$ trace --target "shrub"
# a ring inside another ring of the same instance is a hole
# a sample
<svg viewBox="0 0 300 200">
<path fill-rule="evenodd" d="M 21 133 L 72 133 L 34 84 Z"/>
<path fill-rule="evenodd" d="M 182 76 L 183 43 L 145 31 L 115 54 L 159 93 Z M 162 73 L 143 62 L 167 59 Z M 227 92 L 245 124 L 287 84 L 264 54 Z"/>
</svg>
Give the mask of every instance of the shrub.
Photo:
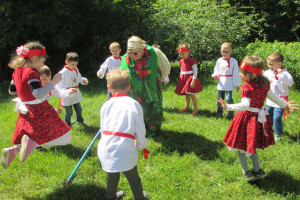
<svg viewBox="0 0 300 200">
<path fill-rule="evenodd" d="M 286 70 L 290 72 L 293 77 L 294 81 L 294 85 L 296 89 L 300 89 L 300 42 L 288 43 L 280 42 L 276 41 L 272 43 L 264 41 L 257 40 L 253 43 L 249 43 L 246 47 L 240 47 L 234 50 L 234 54 L 236 58 L 240 61 L 247 55 L 255 55 L 255 54 L 260 56 L 266 61 L 267 57 L 271 54 L 275 52 L 279 52 L 283 54 L 284 58 L 283 66 L 284 66 Z"/>
</svg>

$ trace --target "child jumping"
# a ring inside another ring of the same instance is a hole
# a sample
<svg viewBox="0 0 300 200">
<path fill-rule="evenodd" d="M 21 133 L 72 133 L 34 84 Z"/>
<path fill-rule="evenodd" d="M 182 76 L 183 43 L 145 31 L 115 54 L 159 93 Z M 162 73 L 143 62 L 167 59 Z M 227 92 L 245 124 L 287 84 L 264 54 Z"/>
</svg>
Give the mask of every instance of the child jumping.
<svg viewBox="0 0 300 200">
<path fill-rule="evenodd" d="M 274 93 L 282 99 L 286 101 L 288 101 L 289 91 L 289 87 L 291 87 L 292 86 L 294 82 L 292 77 L 290 73 L 286 70 L 284 68 L 282 65 L 283 63 L 283 59 L 284 59 L 282 54 L 278 52 L 277 52 L 268 56 L 267 61 L 269 70 L 268 70 L 264 72 L 264 76 L 269 79 L 270 83 L 271 81 L 270 87 L 273 93 Z M 269 114 L 272 123 L 274 127 L 275 137 L 275 142 L 281 141 L 280 140 L 283 132 L 282 119 L 283 112 L 284 114 L 287 119 L 287 116 L 285 110 L 281 108 L 278 105 L 268 98 L 267 99 L 266 103 L 267 107 L 267 111 Z"/>
<path fill-rule="evenodd" d="M 146 132 L 143 115 L 143 111 L 141 106 L 138 102 L 127 95 L 130 88 L 130 78 L 127 70 L 121 69 L 117 69 L 110 72 L 106 75 L 108 89 L 112 94 L 112 98 L 108 101 L 104 103 L 101 109 L 101 118 L 100 125 L 102 133 L 98 146 L 98 155 L 103 169 L 107 174 L 107 184 L 106 195 L 108 200 L 121 199 L 125 192 L 121 191 L 117 193 L 117 188 L 120 177 L 120 171 L 124 174 L 129 183 L 135 199 L 147 199 L 147 194 L 144 190 L 137 169 L 137 161 L 138 157 L 137 153 L 137 149 L 143 149 L 149 145 L 149 141 L 145 138 Z"/>
<path fill-rule="evenodd" d="M 22 46 L 18 47 L 16 51 L 17 55 L 12 57 L 9 63 L 9 67 L 15 69 L 12 76 L 12 80 L 9 89 L 9 93 L 12 95 L 18 95 L 20 101 L 17 103 L 16 108 L 19 112 L 17 121 L 12 140 L 14 146 L 2 149 L 1 163 L 4 168 L 7 168 L 14 159 L 16 154 L 20 152 L 19 159 L 23 163 L 36 146 L 57 145 L 65 145 L 71 143 L 71 136 L 69 133 L 70 127 L 59 117 L 54 108 L 50 105 L 46 99 L 46 97 L 53 88 L 61 79 L 61 75 L 59 74 L 54 75 L 53 79 L 46 86 L 41 87 L 40 75 L 38 70 L 43 66 L 46 59 L 46 52 L 45 47 L 38 42 L 30 42 Z"/>
<path fill-rule="evenodd" d="M 64 119 L 66 123 L 70 126 L 72 125 L 71 120 L 71 116 L 73 115 L 73 111 L 72 106 L 73 106 L 76 112 L 76 119 L 77 123 L 82 124 L 83 124 L 84 120 L 82 116 L 82 108 L 80 103 L 83 99 L 79 89 L 79 83 L 80 83 L 84 85 L 88 85 L 88 81 L 87 78 L 82 77 L 77 67 L 79 60 L 78 54 L 75 52 L 71 52 L 67 54 L 65 62 L 66 64 L 62 70 L 60 72 L 62 75 L 62 80 L 59 84 L 60 87 L 64 89 L 69 89 L 73 88 L 77 90 L 76 91 L 74 95 L 70 96 L 62 97 L 62 105 L 64 106 L 65 110 L 65 117 Z"/>
<path fill-rule="evenodd" d="M 241 86 L 241 96 L 242 98 L 241 103 L 235 104 L 226 104 L 222 98 L 219 101 L 224 109 L 231 111 L 238 111 L 234 117 L 228 131 L 223 140 L 230 150 L 234 150 L 238 152 L 238 156 L 243 170 L 243 174 L 249 182 L 263 178 L 267 175 L 264 170 L 260 168 L 258 156 L 256 150 L 259 149 L 263 149 L 275 144 L 274 139 L 272 125 L 269 117 L 264 109 L 264 104 L 266 97 L 267 97 L 283 108 L 291 111 L 296 110 L 298 105 L 291 104 L 292 102 L 286 102 L 282 100 L 270 90 L 270 84 L 267 78 L 265 78 L 262 74 L 265 64 L 261 58 L 257 56 L 252 56 L 248 57 L 245 57 L 240 66 L 240 74 L 242 81 L 247 82 Z M 248 170 L 247 157 L 251 158 L 253 166 L 253 171 Z"/>
<path fill-rule="evenodd" d="M 232 49 L 231 44 L 227 42 L 226 42 L 222 44 L 221 49 L 221 53 L 222 57 L 217 60 L 212 77 L 219 80 L 218 83 L 217 87 L 218 93 L 218 101 L 220 98 L 224 99 L 226 92 L 226 100 L 228 104 L 233 104 L 234 102 L 233 103 L 232 93 L 235 86 L 236 88 L 237 93 L 238 92 L 240 88 L 241 81 L 239 75 L 239 68 L 237 60 L 235 58 L 231 57 Z M 223 109 L 220 103 L 218 102 L 217 116 L 216 117 L 217 119 L 222 116 L 223 112 Z M 233 111 L 230 111 L 227 116 L 228 120 L 233 118 Z"/>
<path fill-rule="evenodd" d="M 97 73 L 97 75 L 99 78 L 103 78 L 107 70 L 109 72 L 113 70 L 114 70 L 119 67 L 121 63 L 121 59 L 120 55 L 121 49 L 119 43 L 115 42 L 114 42 L 110 44 L 109 48 L 112 55 L 113 56 L 108 57 L 105 61 L 100 67 L 100 68 Z M 110 99 L 112 94 L 107 89 L 107 100 L 109 100 Z"/>
<path fill-rule="evenodd" d="M 177 86 L 175 90 L 175 93 L 179 95 L 186 95 L 185 104 L 185 106 L 183 110 L 179 110 L 180 113 L 185 112 L 189 110 L 190 98 L 192 99 L 194 108 L 194 112 L 191 114 L 195 116 L 198 113 L 197 102 L 196 94 L 202 91 L 201 83 L 197 77 L 197 61 L 189 56 L 189 46 L 186 44 L 180 44 L 177 49 L 178 50 L 179 56 L 181 59 L 179 62 L 181 68 L 180 77 L 178 81 Z"/>
</svg>

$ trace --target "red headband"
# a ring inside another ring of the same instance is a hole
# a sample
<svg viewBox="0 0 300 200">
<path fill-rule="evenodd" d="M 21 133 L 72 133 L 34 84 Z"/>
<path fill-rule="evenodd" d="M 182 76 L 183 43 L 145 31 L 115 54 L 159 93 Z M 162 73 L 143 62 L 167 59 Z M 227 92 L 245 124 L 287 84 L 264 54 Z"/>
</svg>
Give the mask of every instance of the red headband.
<svg viewBox="0 0 300 200">
<path fill-rule="evenodd" d="M 259 75 L 261 75 L 263 70 L 265 69 L 261 68 L 256 68 L 247 64 L 243 61 L 242 61 L 240 65 L 240 68 L 248 72 L 253 73 Z"/>
<path fill-rule="evenodd" d="M 178 52 L 189 52 L 189 49 L 187 48 L 178 48 Z"/>
<path fill-rule="evenodd" d="M 23 57 L 23 58 L 28 57 L 39 56 L 46 55 L 47 54 L 45 48 L 37 49 L 35 49 L 31 50 L 23 46 L 21 46 L 17 48 L 16 51 L 17 55 Z"/>
</svg>

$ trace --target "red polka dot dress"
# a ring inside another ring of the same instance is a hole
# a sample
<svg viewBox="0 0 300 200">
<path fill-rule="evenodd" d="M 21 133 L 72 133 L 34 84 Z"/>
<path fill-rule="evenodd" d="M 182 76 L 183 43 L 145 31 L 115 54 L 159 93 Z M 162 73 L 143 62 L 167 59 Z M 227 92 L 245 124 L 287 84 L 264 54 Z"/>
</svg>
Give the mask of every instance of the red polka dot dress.
<svg viewBox="0 0 300 200">
<path fill-rule="evenodd" d="M 180 77 L 175 90 L 175 93 L 179 95 L 194 94 L 201 92 L 202 90 L 201 84 L 198 78 L 196 78 L 195 83 L 195 87 L 193 88 L 190 87 L 193 77 L 193 70 L 192 66 L 198 63 L 197 62 L 195 59 L 194 59 L 190 57 L 187 59 L 181 59 L 179 63 L 181 68 L 181 72 Z"/>
<path fill-rule="evenodd" d="M 256 153 L 256 149 L 262 149 L 266 148 L 270 145 L 275 145 L 272 126 L 269 116 L 267 114 L 266 117 L 267 121 L 265 123 L 263 129 L 263 124 L 258 121 L 258 113 L 245 110 L 246 111 L 238 111 L 235 116 L 223 140 L 226 144 L 230 148 L 242 150 L 246 152 L 251 154 Z M 245 83 L 241 88 L 241 98 L 250 98 L 250 107 L 255 108 L 261 109 L 264 105 L 265 100 L 270 87 L 268 86 L 261 88 L 255 83 Z"/>
<path fill-rule="evenodd" d="M 15 70 L 13 74 L 13 80 L 15 84 L 18 95 L 22 102 L 25 102 L 28 111 L 25 115 L 19 112 L 17 121 L 12 141 L 13 144 L 20 144 L 22 139 L 23 135 L 27 135 L 37 143 L 40 145 L 49 142 L 62 136 L 72 129 L 59 117 L 54 108 L 50 105 L 46 99 L 42 102 L 37 104 L 26 104 L 26 102 L 30 102 L 36 100 L 31 91 L 28 84 L 30 80 L 39 79 L 39 73 L 36 69 L 29 67 L 20 67 Z"/>
</svg>

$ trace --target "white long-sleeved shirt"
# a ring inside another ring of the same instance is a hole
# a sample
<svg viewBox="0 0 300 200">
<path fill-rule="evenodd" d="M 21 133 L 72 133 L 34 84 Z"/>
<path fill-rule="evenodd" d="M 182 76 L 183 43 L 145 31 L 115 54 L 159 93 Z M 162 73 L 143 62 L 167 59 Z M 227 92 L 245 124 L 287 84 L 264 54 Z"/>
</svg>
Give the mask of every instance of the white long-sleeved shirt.
<svg viewBox="0 0 300 200">
<path fill-rule="evenodd" d="M 54 96 L 58 98 L 65 98 L 75 95 L 75 93 L 70 93 L 70 89 L 64 89 L 59 86 L 60 85 L 55 85 L 53 90 L 47 95 L 47 100 L 50 101 L 51 96 Z"/>
<path fill-rule="evenodd" d="M 237 87 L 241 85 L 241 79 L 239 75 L 240 70 L 239 69 L 238 63 L 236 59 L 231 57 L 230 60 L 230 68 L 227 61 L 228 60 L 224 60 L 222 57 L 217 60 L 212 77 L 216 77 L 215 76 L 219 77 L 219 81 L 217 87 L 218 90 L 227 91 L 231 91 L 235 88 L 233 87 Z"/>
<path fill-rule="evenodd" d="M 83 83 L 83 81 L 87 81 L 87 79 L 81 76 L 80 72 L 79 71 L 77 67 L 76 70 L 71 70 L 68 68 L 64 67 L 60 72 L 62 75 L 62 80 L 57 85 L 63 89 L 77 88 L 75 89 L 78 91 L 71 96 L 66 96 L 61 98 L 62 100 L 62 104 L 65 106 L 69 106 L 77 103 L 82 101 L 83 100 L 82 96 L 78 87 L 80 82 L 82 85 Z"/>
<path fill-rule="evenodd" d="M 97 70 L 97 75 L 98 77 L 100 73 L 101 74 L 100 78 L 104 78 L 104 76 L 107 70 L 108 70 L 108 72 L 115 70 L 116 68 L 120 66 L 121 62 L 121 57 L 117 58 L 113 56 L 111 56 L 107 58 L 103 64 L 102 63 L 98 71 Z"/>
<path fill-rule="evenodd" d="M 130 97 L 126 96 L 120 97 L 113 97 L 102 106 L 100 114 L 101 114 L 101 118 L 100 123 L 101 131 L 111 131 L 124 133 L 134 135 L 135 141 L 131 138 L 124 137 L 112 135 L 101 134 L 101 138 L 98 144 L 98 156 L 100 160 L 103 170 L 107 172 L 122 172 L 127 171 L 131 169 L 136 166 L 138 157 L 137 153 L 137 149 L 143 149 L 147 147 L 149 143 L 145 136 L 146 132 L 143 115 L 143 111 L 141 105 L 136 101 Z"/>
<path fill-rule="evenodd" d="M 270 88 L 272 91 L 274 93 L 281 98 L 284 99 L 284 98 L 289 96 L 289 88 L 287 88 L 292 86 L 294 82 L 292 77 L 290 73 L 286 70 L 284 69 L 283 68 L 282 73 L 278 74 L 277 73 L 269 69 L 269 70 L 263 72 L 263 75 L 270 80 Z M 267 98 L 267 102 L 265 103 L 269 106 L 274 107 L 281 107 L 273 101 L 271 99 Z M 277 80 L 275 76 L 277 74 Z"/>
</svg>

